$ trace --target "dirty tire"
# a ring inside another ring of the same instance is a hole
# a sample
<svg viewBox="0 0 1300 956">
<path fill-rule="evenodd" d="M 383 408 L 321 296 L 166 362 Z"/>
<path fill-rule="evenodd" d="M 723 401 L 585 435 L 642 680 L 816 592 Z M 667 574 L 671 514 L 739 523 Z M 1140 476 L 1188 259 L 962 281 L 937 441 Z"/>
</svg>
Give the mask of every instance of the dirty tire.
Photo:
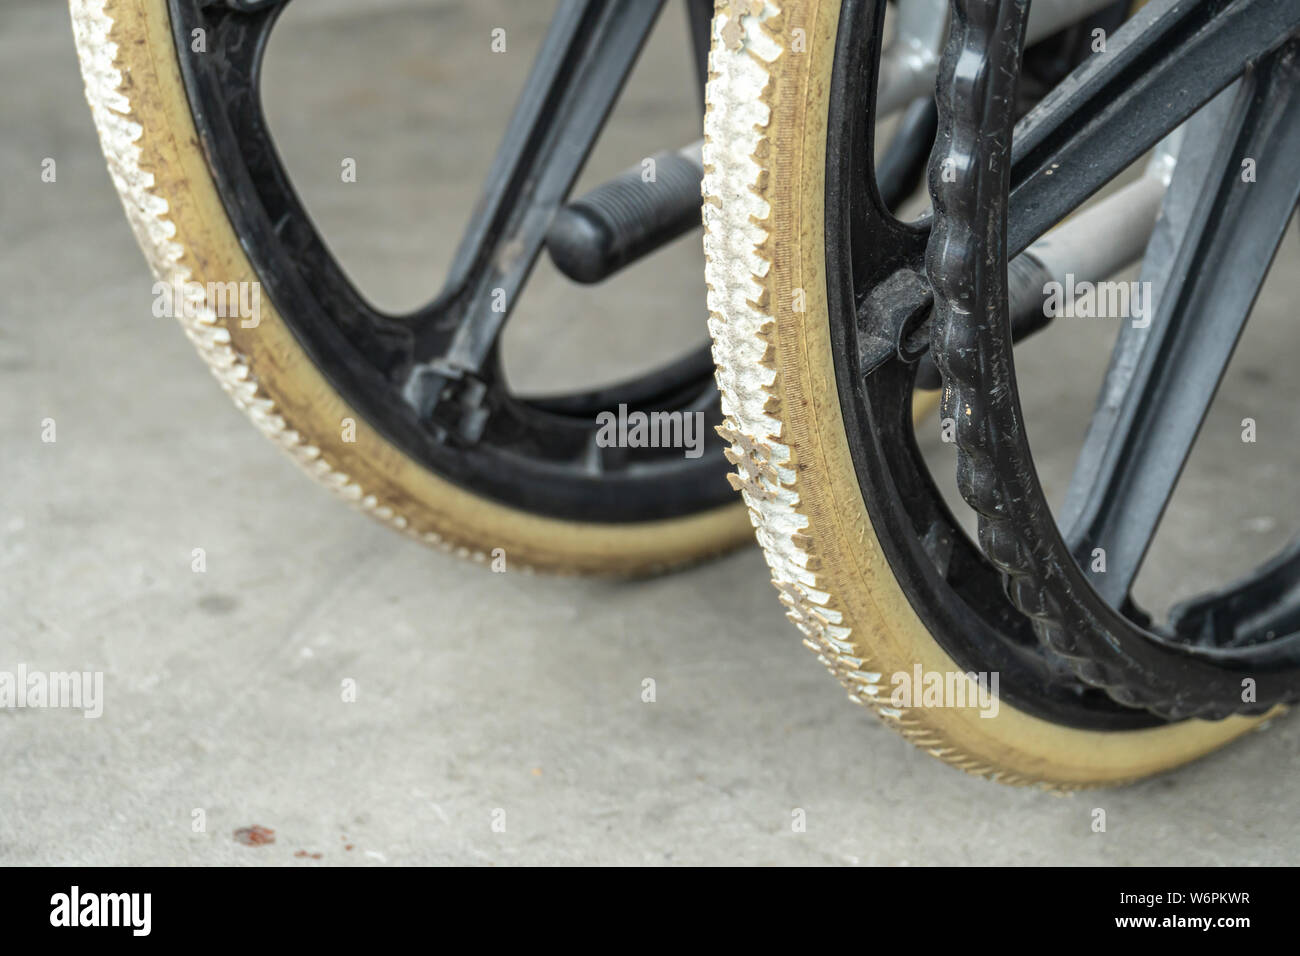
<svg viewBox="0 0 1300 956">
<path fill-rule="evenodd" d="M 721 553 L 749 539 L 749 521 L 740 503 L 685 517 L 637 523 L 590 523 L 549 518 L 499 504 L 434 475 L 386 439 L 343 400 L 309 358 L 275 309 L 263 303 L 260 325 L 251 330 L 217 316 L 202 302 L 196 318 L 180 318 L 186 333 L 223 388 L 257 428 L 317 480 L 375 518 L 426 543 L 481 561 L 503 548 L 511 567 L 619 575 L 652 573 Z M 197 138 L 175 52 L 165 0 L 70 0 L 73 27 L 88 99 L 108 166 L 133 230 L 158 281 L 254 281 L 258 280 L 223 207 Z M 355 423 L 355 441 L 345 442 L 340 424 L 350 417 Z"/>
<path fill-rule="evenodd" d="M 1203 755 L 1259 725 L 1257 720 L 1187 721 L 1139 730 L 1109 731 L 1081 730 L 1029 715 L 1002 702 L 996 717 L 983 717 L 977 708 L 893 708 L 890 675 L 920 666 L 927 672 L 952 672 L 960 669 L 919 619 L 884 556 L 859 490 L 837 395 L 826 296 L 823 216 L 827 114 L 841 0 L 720 0 L 715 18 L 707 95 L 704 193 L 710 320 L 735 486 L 742 490 L 781 601 L 807 644 L 856 701 L 869 707 L 914 744 L 960 769 L 1006 783 L 1065 789 L 1122 783 L 1172 768 Z M 804 311 L 792 311 L 795 289 L 802 289 Z"/>
</svg>

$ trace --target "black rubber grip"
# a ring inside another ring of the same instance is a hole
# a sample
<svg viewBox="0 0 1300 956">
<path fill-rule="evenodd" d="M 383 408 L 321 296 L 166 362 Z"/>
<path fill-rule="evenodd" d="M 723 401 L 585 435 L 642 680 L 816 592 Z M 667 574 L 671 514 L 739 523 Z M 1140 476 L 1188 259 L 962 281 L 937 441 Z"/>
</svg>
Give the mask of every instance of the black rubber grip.
<svg viewBox="0 0 1300 956">
<path fill-rule="evenodd" d="M 629 264 L 701 224 L 701 166 L 680 153 L 667 150 L 653 156 L 654 181 L 645 181 L 642 164 L 630 169 L 562 208 L 555 216 L 547 234 L 546 246 L 556 267 L 569 278 L 582 283 L 597 283 Z"/>
</svg>

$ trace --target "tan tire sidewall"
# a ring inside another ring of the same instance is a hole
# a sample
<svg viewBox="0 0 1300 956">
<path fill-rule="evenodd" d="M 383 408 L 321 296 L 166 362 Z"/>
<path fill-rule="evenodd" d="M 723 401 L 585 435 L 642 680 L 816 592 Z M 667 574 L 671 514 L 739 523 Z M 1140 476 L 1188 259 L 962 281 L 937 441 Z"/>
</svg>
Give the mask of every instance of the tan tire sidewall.
<svg viewBox="0 0 1300 956">
<path fill-rule="evenodd" d="M 260 325 L 245 330 L 236 319 L 186 329 L 221 381 L 256 424 L 316 477 L 376 517 L 424 541 L 482 559 L 503 548 L 509 565 L 608 574 L 639 574 L 665 569 L 730 549 L 748 539 L 751 529 L 742 505 L 728 505 L 694 515 L 661 521 L 618 524 L 557 520 L 496 503 L 436 476 L 385 439 L 342 399 L 309 358 L 275 308 L 263 296 Z M 179 269 L 196 283 L 258 280 L 225 212 L 202 153 L 181 78 L 165 0 L 110 0 L 104 12 L 114 21 L 107 39 L 116 45 L 117 92 L 130 102 L 125 111 L 107 84 L 94 82 L 96 47 L 104 46 L 91 35 L 99 12 L 96 0 L 72 0 L 73 18 L 90 100 L 110 167 L 137 237 L 158 278 L 168 282 Z M 123 118 L 144 128 L 132 146 L 114 132 Z M 355 421 L 355 442 L 343 441 L 343 421 Z M 167 221 L 175 225 L 174 235 L 167 236 Z"/>
</svg>

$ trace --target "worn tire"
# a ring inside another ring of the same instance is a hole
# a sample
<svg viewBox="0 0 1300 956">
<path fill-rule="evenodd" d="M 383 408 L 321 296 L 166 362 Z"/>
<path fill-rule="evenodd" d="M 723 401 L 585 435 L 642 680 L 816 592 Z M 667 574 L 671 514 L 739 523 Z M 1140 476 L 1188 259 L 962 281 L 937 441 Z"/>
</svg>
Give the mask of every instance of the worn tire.
<svg viewBox="0 0 1300 956">
<path fill-rule="evenodd" d="M 672 567 L 728 550 L 749 539 L 749 522 L 739 503 L 680 518 L 637 523 L 589 523 L 545 517 L 500 504 L 441 478 L 411 459 L 348 406 L 309 358 L 275 309 L 264 304 L 257 329 L 214 317 L 205 304 L 196 319 L 181 318 L 185 331 L 226 392 L 262 432 L 297 461 L 313 477 L 381 521 L 423 541 L 480 560 L 501 547 L 513 566 L 605 574 L 641 574 Z M 73 26 L 88 98 L 114 184 L 149 264 L 160 281 L 252 281 L 258 279 L 224 210 L 200 146 L 181 77 L 165 0 L 70 0 Z M 355 420 L 355 442 L 343 442 L 340 422 Z"/>
<path fill-rule="evenodd" d="M 743 492 L 782 602 L 808 644 L 857 701 L 873 709 L 914 744 L 963 770 L 1009 783 L 1065 788 L 1119 783 L 1163 771 L 1208 753 L 1258 724 L 1240 717 L 1218 722 L 1187 721 L 1140 730 L 1106 732 L 1071 728 L 1019 711 L 1003 701 L 996 717 L 986 718 L 975 708 L 890 707 L 891 675 L 920 665 L 927 673 L 961 671 L 917 615 L 882 551 L 857 482 L 836 389 L 826 294 L 823 216 L 828 105 L 841 0 L 720 0 L 715 18 L 707 95 L 704 192 L 710 323 L 736 484 Z M 805 311 L 792 311 L 794 289 L 803 289 Z"/>
</svg>

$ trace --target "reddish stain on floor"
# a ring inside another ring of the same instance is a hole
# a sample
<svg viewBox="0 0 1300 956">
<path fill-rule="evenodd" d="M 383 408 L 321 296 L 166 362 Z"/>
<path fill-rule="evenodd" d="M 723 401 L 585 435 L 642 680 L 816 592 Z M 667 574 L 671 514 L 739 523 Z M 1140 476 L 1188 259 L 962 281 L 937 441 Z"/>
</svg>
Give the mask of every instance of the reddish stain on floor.
<svg viewBox="0 0 1300 956">
<path fill-rule="evenodd" d="M 258 825 L 236 829 L 233 834 L 235 841 L 246 846 L 261 846 L 275 843 L 275 831 Z"/>
</svg>

